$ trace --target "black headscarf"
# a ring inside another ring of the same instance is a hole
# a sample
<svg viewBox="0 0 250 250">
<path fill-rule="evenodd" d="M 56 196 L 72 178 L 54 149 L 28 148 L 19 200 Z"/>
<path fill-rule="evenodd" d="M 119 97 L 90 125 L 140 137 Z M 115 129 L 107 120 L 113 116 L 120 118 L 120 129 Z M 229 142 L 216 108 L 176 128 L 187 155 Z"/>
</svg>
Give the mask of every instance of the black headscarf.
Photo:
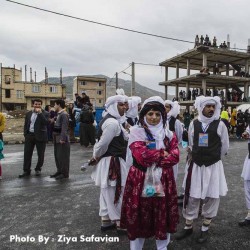
<svg viewBox="0 0 250 250">
<path fill-rule="evenodd" d="M 147 113 L 151 110 L 158 111 L 160 111 L 162 117 L 163 127 L 165 127 L 167 119 L 167 116 L 164 105 L 161 103 L 157 101 L 153 101 L 145 104 L 141 110 L 139 116 L 139 122 L 143 128 L 144 128 L 147 135 L 149 139 L 149 140 L 153 140 L 153 137 L 149 129 L 148 128 L 146 123 L 144 122 L 144 118 Z"/>
</svg>

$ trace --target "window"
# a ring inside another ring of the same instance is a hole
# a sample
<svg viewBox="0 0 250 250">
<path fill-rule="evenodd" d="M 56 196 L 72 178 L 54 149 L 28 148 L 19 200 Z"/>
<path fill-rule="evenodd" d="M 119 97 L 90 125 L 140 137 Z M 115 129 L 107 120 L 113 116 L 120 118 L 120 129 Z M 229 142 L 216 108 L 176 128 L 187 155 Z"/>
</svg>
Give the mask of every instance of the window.
<svg viewBox="0 0 250 250">
<path fill-rule="evenodd" d="M 101 95 L 102 93 L 101 89 L 100 91 L 99 89 L 97 92 L 98 95 Z"/>
<path fill-rule="evenodd" d="M 10 98 L 11 96 L 10 89 L 5 89 L 5 98 Z"/>
<path fill-rule="evenodd" d="M 50 92 L 53 93 L 57 93 L 57 86 L 50 86 Z"/>
<path fill-rule="evenodd" d="M 17 98 L 23 98 L 23 91 L 21 90 L 17 90 L 16 93 Z"/>
<path fill-rule="evenodd" d="M 102 84 L 103 83 L 99 82 L 99 86 L 102 86 Z"/>
<path fill-rule="evenodd" d="M 5 75 L 5 84 L 10 84 L 11 82 L 11 76 L 9 75 Z"/>
<path fill-rule="evenodd" d="M 102 103 L 102 101 L 103 100 L 99 99 L 99 103 Z"/>
<path fill-rule="evenodd" d="M 40 88 L 40 86 L 38 85 L 33 85 L 32 87 L 32 91 L 33 93 L 37 93 L 41 91 Z"/>
<path fill-rule="evenodd" d="M 86 83 L 87 82 L 83 81 L 78 82 L 81 84 L 79 85 L 86 85 Z"/>
</svg>

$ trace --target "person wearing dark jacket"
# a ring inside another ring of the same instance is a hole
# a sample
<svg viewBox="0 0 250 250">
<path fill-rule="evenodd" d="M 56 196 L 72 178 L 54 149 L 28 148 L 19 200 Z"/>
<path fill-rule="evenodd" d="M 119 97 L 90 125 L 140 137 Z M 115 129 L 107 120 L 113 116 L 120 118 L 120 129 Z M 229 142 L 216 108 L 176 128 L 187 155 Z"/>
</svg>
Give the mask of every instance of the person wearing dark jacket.
<svg viewBox="0 0 250 250">
<path fill-rule="evenodd" d="M 35 170 L 35 175 L 40 177 L 41 173 L 41 169 L 43 165 L 44 161 L 44 156 L 46 145 L 48 139 L 47 130 L 47 126 L 49 117 L 49 113 L 41 108 L 42 104 L 42 100 L 38 99 L 34 99 L 32 103 L 33 103 L 33 110 L 30 111 L 25 115 L 24 134 L 25 139 L 24 146 L 24 155 L 23 170 L 23 174 L 19 174 L 19 178 L 30 176 L 31 170 L 31 165 L 33 152 L 35 145 L 37 150 L 38 160 Z"/>
<path fill-rule="evenodd" d="M 65 101 L 61 99 L 55 100 L 55 104 L 54 108 L 58 115 L 55 124 L 53 133 L 54 151 L 55 160 L 57 171 L 55 174 L 49 176 L 52 178 L 56 178 L 54 179 L 59 180 L 70 177 L 69 176 L 70 156 L 70 144 L 68 132 L 69 124 L 69 118 L 68 114 L 65 110 Z"/>
<path fill-rule="evenodd" d="M 95 143 L 95 126 L 93 125 L 94 121 L 94 117 L 92 112 L 92 108 L 87 104 L 84 104 L 82 110 L 80 114 L 80 144 L 88 148 L 89 144 L 94 145 Z"/>
</svg>

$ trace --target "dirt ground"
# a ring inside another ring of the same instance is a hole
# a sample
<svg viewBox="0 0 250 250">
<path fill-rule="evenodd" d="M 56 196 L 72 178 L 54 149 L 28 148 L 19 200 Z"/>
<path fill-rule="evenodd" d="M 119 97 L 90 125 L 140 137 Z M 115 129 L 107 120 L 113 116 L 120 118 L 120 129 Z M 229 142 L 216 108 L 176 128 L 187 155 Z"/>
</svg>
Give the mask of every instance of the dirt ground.
<svg viewBox="0 0 250 250">
<path fill-rule="evenodd" d="M 6 124 L 4 133 L 8 133 L 9 135 L 9 133 L 13 134 L 18 133 L 22 133 L 23 131 L 24 122 L 24 118 L 7 118 L 6 120 Z"/>
</svg>

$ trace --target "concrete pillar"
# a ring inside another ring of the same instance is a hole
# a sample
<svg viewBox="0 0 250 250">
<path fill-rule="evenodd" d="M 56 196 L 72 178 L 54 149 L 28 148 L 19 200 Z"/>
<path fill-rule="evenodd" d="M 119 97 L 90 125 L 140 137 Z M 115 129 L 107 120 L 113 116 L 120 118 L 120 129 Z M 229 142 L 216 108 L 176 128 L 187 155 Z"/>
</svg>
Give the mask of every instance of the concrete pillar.
<svg viewBox="0 0 250 250">
<path fill-rule="evenodd" d="M 168 87 L 169 86 L 165 85 L 165 100 L 169 99 L 168 98 Z"/>
<path fill-rule="evenodd" d="M 180 85 L 176 84 L 175 95 L 176 99 L 177 97 L 179 102 L 179 95 L 178 97 L 179 91 L 179 86 Z"/>
<path fill-rule="evenodd" d="M 190 86 L 190 82 L 187 82 L 186 85 L 186 99 L 188 97 L 188 93 Z"/>
<path fill-rule="evenodd" d="M 245 65 L 245 72 L 246 74 L 249 73 L 249 65 L 248 60 L 246 60 Z"/>
<path fill-rule="evenodd" d="M 191 75 L 190 74 L 190 59 L 187 59 L 187 76 Z"/>
<path fill-rule="evenodd" d="M 203 65 L 201 66 L 206 67 L 207 67 L 207 56 L 204 52 L 203 55 Z"/>
<path fill-rule="evenodd" d="M 179 78 L 179 63 L 177 63 L 176 66 L 176 78 Z"/>
<path fill-rule="evenodd" d="M 249 94 L 249 83 L 244 83 L 244 97 L 248 98 Z"/>
<path fill-rule="evenodd" d="M 206 93 L 206 79 L 204 79 L 206 78 L 202 79 L 202 84 L 203 94 L 205 97 Z"/>
<path fill-rule="evenodd" d="M 226 76 L 229 76 L 229 64 L 226 64 Z"/>
<path fill-rule="evenodd" d="M 169 99 L 168 98 L 168 87 L 169 86 L 165 85 L 165 100 Z M 168 67 L 165 67 L 165 81 L 168 81 Z"/>
</svg>

